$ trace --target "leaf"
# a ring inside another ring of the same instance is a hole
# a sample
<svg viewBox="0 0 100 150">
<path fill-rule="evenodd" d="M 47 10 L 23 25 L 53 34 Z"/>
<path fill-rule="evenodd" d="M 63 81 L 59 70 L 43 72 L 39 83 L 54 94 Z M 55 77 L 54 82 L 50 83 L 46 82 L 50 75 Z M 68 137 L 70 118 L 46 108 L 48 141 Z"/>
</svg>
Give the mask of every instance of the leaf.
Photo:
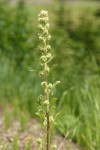
<svg viewBox="0 0 100 150">
<path fill-rule="evenodd" d="M 57 98 L 53 98 L 50 100 L 50 104 L 51 108 L 53 105 L 54 107 L 57 100 Z"/>
<path fill-rule="evenodd" d="M 61 111 L 57 113 L 55 117 L 55 119 L 60 115 Z"/>
</svg>

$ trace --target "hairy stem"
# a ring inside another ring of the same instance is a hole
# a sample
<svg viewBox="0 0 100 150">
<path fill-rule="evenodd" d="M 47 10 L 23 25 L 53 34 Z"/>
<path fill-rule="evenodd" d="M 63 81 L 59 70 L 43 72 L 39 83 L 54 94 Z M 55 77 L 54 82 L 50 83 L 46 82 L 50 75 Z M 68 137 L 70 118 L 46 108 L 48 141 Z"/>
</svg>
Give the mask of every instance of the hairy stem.
<svg viewBox="0 0 100 150">
<path fill-rule="evenodd" d="M 47 135 L 46 142 L 46 150 L 50 150 L 50 129 L 49 116 L 49 112 L 50 111 L 46 112 L 47 122 L 47 128 L 46 135 L 47 133 L 46 137 Z"/>
<path fill-rule="evenodd" d="M 51 107 L 47 106 L 46 111 L 47 124 L 46 131 L 46 150 L 50 150 L 50 128 L 49 115 L 50 108 Z M 45 93 L 46 100 L 50 101 L 49 100 L 49 95 L 48 88 L 46 88 L 46 95 Z M 45 74 L 45 77 L 47 83 L 48 77 L 47 79 L 47 74 Z M 45 63 L 45 68 L 47 65 L 47 63 Z"/>
</svg>

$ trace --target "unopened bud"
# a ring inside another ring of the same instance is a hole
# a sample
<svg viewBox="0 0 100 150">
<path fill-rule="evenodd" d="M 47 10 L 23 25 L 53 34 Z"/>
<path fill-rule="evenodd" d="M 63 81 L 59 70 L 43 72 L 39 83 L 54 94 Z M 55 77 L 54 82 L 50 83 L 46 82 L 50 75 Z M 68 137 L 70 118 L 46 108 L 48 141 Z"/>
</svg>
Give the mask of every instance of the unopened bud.
<svg viewBox="0 0 100 150">
<path fill-rule="evenodd" d="M 50 83 L 49 82 L 48 88 L 51 89 L 52 89 L 53 85 Z"/>
<path fill-rule="evenodd" d="M 48 106 L 50 104 L 49 101 L 50 100 L 46 100 L 45 102 L 44 100 L 44 105 Z"/>
<path fill-rule="evenodd" d="M 52 150 L 56 150 L 57 146 L 56 145 L 52 145 L 51 149 L 52 147 Z"/>
<path fill-rule="evenodd" d="M 47 118 L 45 116 L 43 124 L 45 127 L 47 124 Z"/>
<path fill-rule="evenodd" d="M 51 39 L 51 35 L 48 35 L 47 38 L 47 40 L 50 40 Z"/>
<path fill-rule="evenodd" d="M 49 45 L 48 44 L 46 48 L 48 49 L 46 50 L 51 50 L 51 46 Z"/>
<path fill-rule="evenodd" d="M 43 54 L 40 58 L 42 62 L 46 62 L 47 61 L 47 57 L 44 55 Z"/>
<path fill-rule="evenodd" d="M 56 84 L 59 84 L 60 82 L 61 81 L 56 81 Z"/>
<path fill-rule="evenodd" d="M 47 82 L 46 81 L 42 81 L 44 82 L 41 82 L 41 86 L 46 87 L 47 86 Z"/>
<path fill-rule="evenodd" d="M 51 116 L 50 115 L 49 120 L 52 124 L 54 121 L 54 120 L 53 116 Z"/>
<path fill-rule="evenodd" d="M 37 142 L 39 145 L 42 144 L 42 140 L 43 139 L 39 138 L 38 137 Z"/>
<path fill-rule="evenodd" d="M 52 56 L 51 53 L 48 53 L 47 57 L 49 60 Z"/>
</svg>

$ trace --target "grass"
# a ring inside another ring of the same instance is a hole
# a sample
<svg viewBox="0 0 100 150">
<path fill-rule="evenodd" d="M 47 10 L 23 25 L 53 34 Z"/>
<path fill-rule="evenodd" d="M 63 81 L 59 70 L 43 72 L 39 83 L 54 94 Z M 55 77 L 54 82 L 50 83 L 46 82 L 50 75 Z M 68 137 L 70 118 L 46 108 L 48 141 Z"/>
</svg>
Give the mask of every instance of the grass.
<svg viewBox="0 0 100 150">
<path fill-rule="evenodd" d="M 91 81 L 90 81 L 86 79 L 85 80 L 83 86 L 79 87 L 77 87 L 71 91 L 70 90 L 66 96 L 65 95 L 64 101 L 61 108 L 63 108 L 62 110 L 62 114 L 60 117 L 59 125 L 58 127 L 61 132 L 65 135 L 66 135 L 66 131 L 70 133 L 68 138 L 72 138 L 84 147 L 86 148 L 93 149 L 97 149 L 100 147 L 99 143 L 100 143 L 98 135 L 99 129 L 99 119 L 100 105 L 99 101 L 100 95 L 100 86 L 98 83 L 99 79 L 99 75 L 98 77 L 92 78 L 92 83 L 94 79 L 95 86 L 90 84 Z"/>
<path fill-rule="evenodd" d="M 58 119 L 58 124 L 59 124 L 56 128 L 64 135 L 62 136 L 66 136 L 67 133 L 69 133 L 68 138 L 71 138 L 76 141 L 81 145 L 84 147 L 91 149 L 96 149 L 98 145 L 98 147 L 100 147 L 99 142 L 100 144 L 99 138 L 100 140 L 99 133 L 99 127 L 100 129 L 99 121 L 100 115 L 99 117 L 100 107 L 99 99 L 100 97 L 100 81 L 99 74 L 94 76 L 90 74 L 89 75 L 84 77 L 84 81 L 80 86 L 79 84 L 68 89 L 63 93 L 59 103 L 57 103 L 57 111 L 63 110 L 62 111 Z M 39 82 L 39 81 L 32 72 L 27 71 L 23 72 L 23 69 L 20 73 L 14 71 L 10 62 L 10 61 L 2 57 L 2 61 L 0 69 L 1 79 L 1 87 L 0 94 L 2 99 L 1 100 L 4 105 L 9 101 L 9 102 L 13 104 L 14 110 L 14 116 L 19 116 L 20 108 L 22 111 L 22 115 L 20 115 L 22 130 L 25 130 L 26 123 L 28 119 L 26 116 L 27 114 L 27 109 L 33 117 L 34 114 L 37 106 L 36 102 L 34 98 L 38 93 L 39 91 L 37 83 Z M 5 111 L 5 128 L 8 129 L 10 125 L 12 114 L 7 111 Z"/>
</svg>

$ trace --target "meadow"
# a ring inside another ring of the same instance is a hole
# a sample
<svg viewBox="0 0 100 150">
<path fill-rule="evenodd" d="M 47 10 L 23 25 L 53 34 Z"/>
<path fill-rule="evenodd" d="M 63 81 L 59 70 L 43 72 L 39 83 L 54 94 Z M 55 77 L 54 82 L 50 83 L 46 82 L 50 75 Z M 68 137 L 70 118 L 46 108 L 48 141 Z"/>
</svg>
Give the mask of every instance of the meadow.
<svg viewBox="0 0 100 150">
<path fill-rule="evenodd" d="M 38 75 L 40 59 L 39 61 L 39 54 L 37 49 L 38 45 L 38 30 L 37 26 L 38 24 L 37 17 L 39 12 L 43 9 L 49 12 L 51 28 L 50 31 L 52 37 L 51 42 L 52 49 L 54 57 L 53 63 L 51 63 L 52 67 L 52 74 L 50 75 L 50 79 L 52 82 L 56 79 L 61 82 L 54 95 L 58 98 L 57 103 L 55 100 L 56 110 L 57 112 L 61 111 L 61 112 L 57 120 L 56 132 L 64 137 L 71 140 L 79 145 L 86 150 L 100 150 L 100 2 L 87 3 L 65 4 L 61 3 L 49 4 L 27 4 L 20 2 L 15 5 L 7 2 L 9 1 L 0 1 L 0 116 L 4 115 L 4 126 L 5 130 L 9 129 L 11 123 L 12 117 L 20 121 L 22 130 L 26 130 L 26 125 L 30 118 L 35 118 L 38 120 L 35 114 L 37 110 L 38 105 L 37 98 L 41 91 L 40 84 L 40 79 Z M 18 146 L 15 144 L 18 138 L 16 134 L 14 139 L 13 146 L 13 150 L 18 150 Z M 1 136 L 0 138 L 0 143 L 2 143 Z M 28 146 L 27 150 L 31 149 Z"/>
</svg>

